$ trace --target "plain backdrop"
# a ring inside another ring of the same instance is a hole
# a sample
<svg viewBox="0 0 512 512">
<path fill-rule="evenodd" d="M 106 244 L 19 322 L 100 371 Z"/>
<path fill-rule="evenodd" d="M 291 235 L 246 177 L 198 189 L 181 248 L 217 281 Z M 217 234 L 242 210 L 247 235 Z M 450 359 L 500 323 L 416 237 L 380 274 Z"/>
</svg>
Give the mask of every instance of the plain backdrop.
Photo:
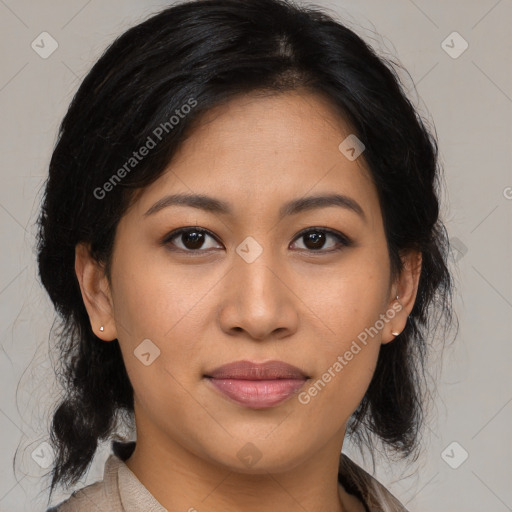
<svg viewBox="0 0 512 512">
<path fill-rule="evenodd" d="M 512 174 L 511 170 L 512 114 L 512 2 L 508 0 L 343 0 L 319 1 L 314 4 L 327 8 L 384 55 L 399 61 L 410 73 L 408 88 L 412 101 L 436 128 L 445 175 L 442 215 L 453 245 L 452 260 L 457 288 L 454 302 L 460 325 L 457 338 L 431 366 L 439 390 L 431 418 L 425 427 L 423 456 L 411 465 L 391 464 L 378 456 L 376 477 L 413 512 L 504 512 L 512 510 L 512 443 L 511 438 L 512 398 L 511 359 L 512 351 Z M 171 3 L 154 0 L 42 0 L 0 0 L 0 245 L 0 367 L 1 389 L 0 416 L 0 512 L 45 510 L 49 471 L 36 462 L 35 452 L 48 455 L 48 420 L 59 391 L 54 381 L 47 345 L 54 311 L 37 278 L 34 243 L 35 226 L 41 194 L 59 124 L 78 85 L 97 58 L 118 34 Z M 89 471 L 77 488 L 101 478 L 109 446 L 102 445 Z M 370 472 L 370 463 L 348 444 L 343 449 Z M 49 57 L 33 43 L 45 38 L 45 52 L 58 45 Z M 53 504 L 68 496 L 71 490 L 56 495 Z"/>
</svg>

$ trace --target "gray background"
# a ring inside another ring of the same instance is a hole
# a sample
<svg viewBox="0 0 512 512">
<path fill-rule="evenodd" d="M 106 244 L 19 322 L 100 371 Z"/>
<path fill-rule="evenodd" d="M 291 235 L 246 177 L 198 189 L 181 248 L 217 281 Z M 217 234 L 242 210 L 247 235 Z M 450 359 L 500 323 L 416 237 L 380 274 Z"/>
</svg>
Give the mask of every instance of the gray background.
<svg viewBox="0 0 512 512">
<path fill-rule="evenodd" d="M 423 456 L 409 467 L 400 464 L 388 465 L 377 456 L 377 476 L 411 511 L 490 512 L 512 511 L 511 460 L 512 381 L 510 377 L 512 317 L 511 239 L 512 227 L 511 119 L 512 107 L 511 38 L 512 0 L 433 0 L 352 1 L 334 0 L 315 2 L 340 16 L 347 24 L 382 53 L 398 59 L 410 73 L 418 92 L 405 75 L 413 102 L 436 125 L 446 183 L 442 215 L 454 245 L 453 264 L 458 289 L 454 300 L 461 327 L 456 340 L 440 357 L 432 359 L 432 371 L 439 388 L 433 412 L 425 431 Z M 50 456 L 46 445 L 50 409 L 60 393 L 54 382 L 47 347 L 53 309 L 37 279 L 34 243 L 34 225 L 51 152 L 56 141 L 57 128 L 78 85 L 105 47 L 120 33 L 170 3 L 145 0 L 112 0 L 108 2 L 76 0 L 0 0 L 0 37 L 1 47 L 0 80 L 0 243 L 0 374 L 2 380 L 0 410 L 0 512 L 45 510 L 48 471 L 35 462 L 34 452 L 44 462 Z M 30 45 L 45 30 L 59 43 L 56 51 L 44 60 Z M 88 474 L 77 487 L 101 478 L 108 447 L 103 444 Z M 343 449 L 369 471 L 369 462 L 348 445 Z M 451 34 L 456 30 L 469 45 L 465 53 L 453 58 L 464 42 Z M 55 503 L 70 493 L 56 494 Z M 16 451 L 16 472 L 11 460 Z"/>
</svg>

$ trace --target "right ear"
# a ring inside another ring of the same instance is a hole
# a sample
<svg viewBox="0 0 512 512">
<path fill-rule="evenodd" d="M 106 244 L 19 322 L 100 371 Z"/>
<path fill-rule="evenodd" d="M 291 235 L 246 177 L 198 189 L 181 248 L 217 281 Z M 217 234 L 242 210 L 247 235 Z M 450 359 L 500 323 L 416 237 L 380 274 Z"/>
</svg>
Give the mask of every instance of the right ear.
<svg viewBox="0 0 512 512">
<path fill-rule="evenodd" d="M 113 303 L 109 283 L 104 271 L 104 267 L 91 256 L 89 244 L 80 243 L 75 246 L 75 270 L 79 283 L 84 304 L 87 310 L 93 332 L 100 338 L 107 342 L 117 338 L 117 332 L 113 314 Z M 100 331 L 100 326 L 103 326 L 104 331 Z"/>
</svg>

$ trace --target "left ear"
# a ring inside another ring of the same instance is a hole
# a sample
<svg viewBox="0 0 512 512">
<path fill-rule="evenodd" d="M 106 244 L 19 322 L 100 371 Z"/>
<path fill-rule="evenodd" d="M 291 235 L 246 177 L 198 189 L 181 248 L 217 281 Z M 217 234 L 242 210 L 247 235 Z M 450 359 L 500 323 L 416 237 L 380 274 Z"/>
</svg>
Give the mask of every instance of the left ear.
<svg viewBox="0 0 512 512">
<path fill-rule="evenodd" d="M 403 264 L 403 268 L 399 276 L 391 288 L 391 295 L 389 298 L 388 311 L 394 311 L 393 319 L 386 323 L 387 327 L 382 336 L 382 344 L 387 343 L 392 341 L 398 336 L 391 333 L 401 333 L 406 327 L 407 319 L 413 308 L 416 299 L 421 271 L 422 263 L 422 257 L 421 252 L 414 250 L 410 250 L 400 254 Z M 398 300 L 395 298 L 398 294 Z"/>
</svg>

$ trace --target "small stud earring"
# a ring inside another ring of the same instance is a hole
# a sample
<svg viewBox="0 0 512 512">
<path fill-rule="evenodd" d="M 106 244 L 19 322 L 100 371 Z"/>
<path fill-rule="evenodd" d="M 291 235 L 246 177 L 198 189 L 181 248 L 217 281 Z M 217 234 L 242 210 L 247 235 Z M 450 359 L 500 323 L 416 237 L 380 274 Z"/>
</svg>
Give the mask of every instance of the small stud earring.
<svg viewBox="0 0 512 512">
<path fill-rule="evenodd" d="M 100 326 L 100 331 L 103 332 L 104 330 L 104 326 Z"/>
<path fill-rule="evenodd" d="M 398 336 L 400 333 L 401 332 L 392 331 L 391 335 L 392 334 L 394 336 Z M 396 295 L 396 299 L 394 300 L 398 300 L 399 299 L 399 295 Z"/>
</svg>

